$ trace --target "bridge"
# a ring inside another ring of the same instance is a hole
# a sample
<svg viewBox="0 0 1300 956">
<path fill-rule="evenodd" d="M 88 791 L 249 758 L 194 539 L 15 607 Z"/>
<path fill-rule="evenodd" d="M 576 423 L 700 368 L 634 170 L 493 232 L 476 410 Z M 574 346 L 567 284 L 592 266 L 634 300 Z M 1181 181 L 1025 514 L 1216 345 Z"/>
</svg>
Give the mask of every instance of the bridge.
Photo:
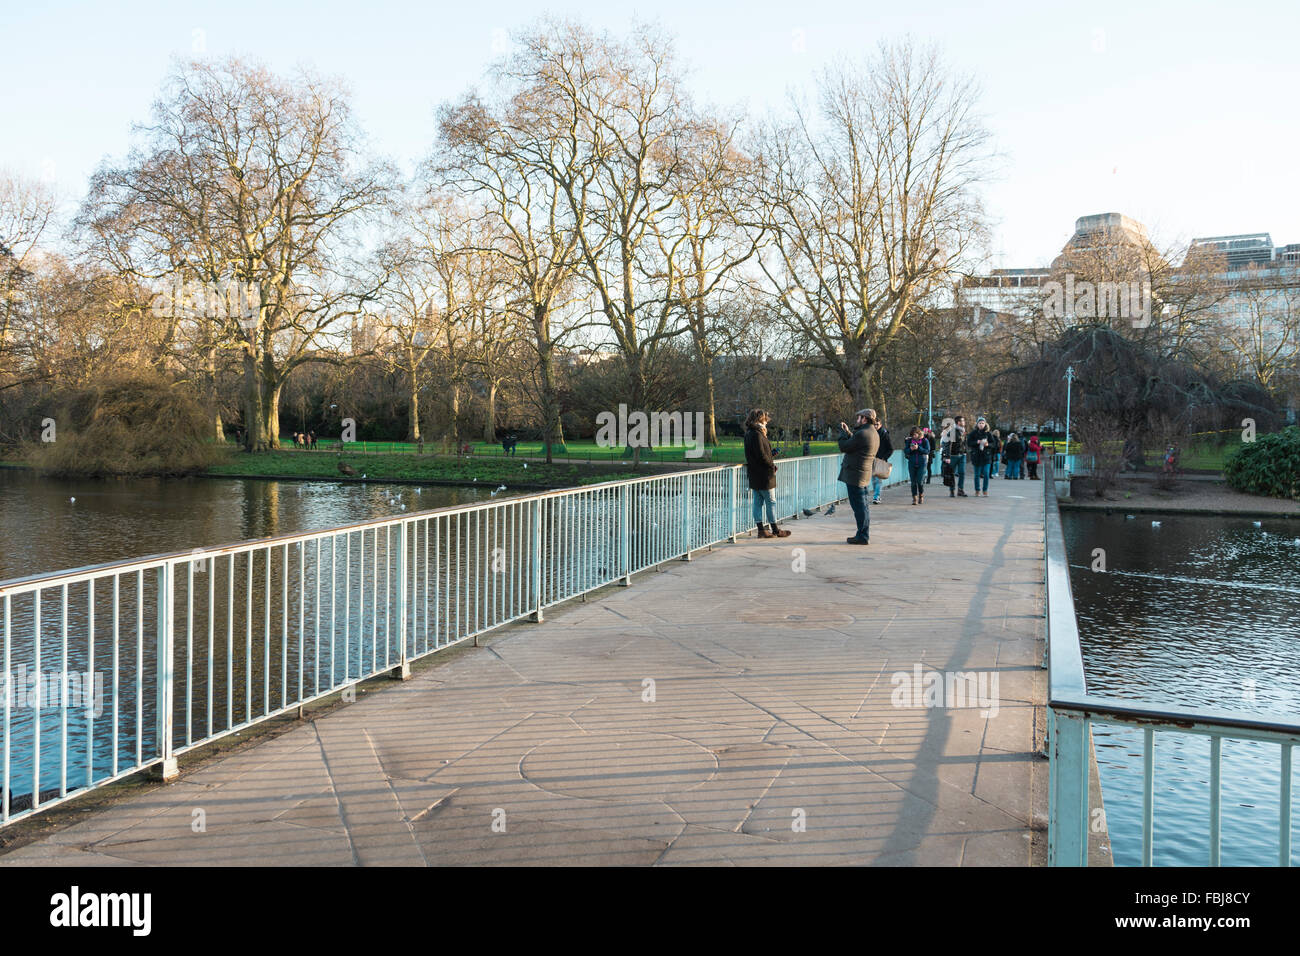
<svg viewBox="0 0 1300 956">
<path fill-rule="evenodd" d="M 896 493 L 872 511 L 872 546 L 843 545 L 852 520 L 838 500 L 837 455 L 782 461 L 776 498 L 794 534 L 778 541 L 752 538 L 742 469 L 726 466 L 430 512 L 0 583 L 5 665 L 61 675 L 61 700 L 6 695 L 3 716 L 3 836 L 23 844 L 0 856 L 0 865 L 117 864 L 812 864 L 1077 865 L 1108 862 L 1089 728 L 1092 722 L 1129 723 L 1153 733 L 1196 733 L 1277 741 L 1286 772 L 1296 729 L 1228 715 L 1179 713 L 1087 694 L 1052 481 L 998 488 L 990 499 L 947 499 L 939 485 L 921 508 Z M 91 707 L 66 697 L 76 672 L 108 676 Z M 75 799 L 96 809 L 48 829 L 43 814 Z M 1280 799 L 1280 860 L 1290 860 L 1289 790 Z M 1149 812 L 1143 829 L 1147 860 L 1153 828 Z M 272 729 L 224 753 L 221 746 Z"/>
</svg>

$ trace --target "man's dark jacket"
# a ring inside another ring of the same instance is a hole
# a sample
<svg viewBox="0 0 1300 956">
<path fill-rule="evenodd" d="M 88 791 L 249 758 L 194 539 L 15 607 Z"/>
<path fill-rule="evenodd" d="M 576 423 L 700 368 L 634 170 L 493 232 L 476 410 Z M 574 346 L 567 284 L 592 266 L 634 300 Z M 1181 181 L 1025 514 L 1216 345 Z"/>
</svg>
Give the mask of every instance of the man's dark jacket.
<svg viewBox="0 0 1300 956">
<path fill-rule="evenodd" d="M 871 481 L 874 461 L 879 447 L 879 436 L 874 426 L 868 423 L 855 428 L 850 436 L 842 431 L 838 441 L 839 449 L 845 453 L 838 479 L 851 487 L 866 487 Z"/>
</svg>

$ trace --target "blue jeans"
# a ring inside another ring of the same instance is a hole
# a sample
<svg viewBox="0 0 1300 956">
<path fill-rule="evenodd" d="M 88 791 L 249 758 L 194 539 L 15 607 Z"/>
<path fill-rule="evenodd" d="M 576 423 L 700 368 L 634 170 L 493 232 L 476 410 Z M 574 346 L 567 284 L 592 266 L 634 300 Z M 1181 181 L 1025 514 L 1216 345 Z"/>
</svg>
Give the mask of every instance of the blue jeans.
<svg viewBox="0 0 1300 956">
<path fill-rule="evenodd" d="M 1012 460 L 1006 462 L 1006 478 L 1011 479 L 1016 479 L 1020 477 L 1020 472 L 1021 460 Z"/>
<path fill-rule="evenodd" d="M 955 489 L 964 491 L 965 467 L 965 455 L 951 457 L 951 464 L 953 469 L 955 485 Z"/>
<path fill-rule="evenodd" d="M 926 475 L 927 465 L 908 463 L 909 475 L 911 487 L 911 492 L 913 496 L 918 496 L 924 494 L 924 486 Z"/>
<path fill-rule="evenodd" d="M 991 464 L 985 464 L 974 466 L 975 470 L 975 490 L 977 494 L 981 491 L 987 492 L 989 484 Z"/>
<path fill-rule="evenodd" d="M 846 485 L 848 501 L 855 517 L 857 528 L 854 536 L 860 540 L 869 540 L 869 493 L 868 486 L 862 486 Z"/>
<path fill-rule="evenodd" d="M 777 522 L 774 515 L 774 499 L 771 489 L 751 489 L 752 495 L 752 511 L 753 519 L 756 525 L 761 525 L 764 506 L 766 506 L 767 522 L 773 525 Z"/>
<path fill-rule="evenodd" d="M 873 475 L 871 484 L 872 496 L 873 499 L 878 499 L 883 486 L 883 479 Z"/>
</svg>

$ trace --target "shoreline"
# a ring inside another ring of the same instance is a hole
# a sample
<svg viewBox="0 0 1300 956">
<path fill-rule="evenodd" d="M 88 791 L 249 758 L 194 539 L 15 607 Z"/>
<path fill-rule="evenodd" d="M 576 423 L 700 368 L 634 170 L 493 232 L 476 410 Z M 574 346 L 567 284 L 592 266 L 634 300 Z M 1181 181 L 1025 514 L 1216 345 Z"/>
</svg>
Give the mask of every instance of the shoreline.
<svg viewBox="0 0 1300 956">
<path fill-rule="evenodd" d="M 1071 498 L 1059 501 L 1061 510 L 1082 511 L 1101 511 L 1107 513 L 1136 513 L 1263 518 L 1300 518 L 1300 502 L 1281 498 L 1271 498 L 1243 493 L 1229 487 L 1222 478 L 1213 479 L 1196 476 L 1180 480 L 1173 491 L 1159 490 L 1149 478 L 1122 478 L 1111 487 L 1104 498 L 1097 498 L 1086 485 L 1075 484 L 1090 481 L 1085 475 L 1071 481 Z"/>
</svg>

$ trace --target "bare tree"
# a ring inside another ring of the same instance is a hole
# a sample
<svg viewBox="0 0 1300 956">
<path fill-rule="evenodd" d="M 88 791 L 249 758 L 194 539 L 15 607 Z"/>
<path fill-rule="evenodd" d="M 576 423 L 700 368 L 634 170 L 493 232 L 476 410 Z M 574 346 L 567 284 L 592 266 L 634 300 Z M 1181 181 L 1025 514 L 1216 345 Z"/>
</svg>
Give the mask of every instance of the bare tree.
<svg viewBox="0 0 1300 956">
<path fill-rule="evenodd" d="M 154 280 L 174 275 L 254 289 L 248 309 L 223 309 L 207 316 L 216 324 L 210 342 L 239 352 L 244 364 L 243 414 L 249 451 L 277 446 L 279 398 L 286 377 L 303 362 L 323 360 L 318 346 L 343 318 L 359 315 L 376 292 L 344 272 L 350 250 L 360 247 L 362 221 L 388 198 L 394 178 L 387 166 L 361 161 L 358 135 L 342 89 L 307 73 L 290 82 L 236 58 L 217 63 L 193 62 L 169 78 L 150 125 L 141 129 L 142 143 L 121 166 L 105 165 L 95 176 L 80 219 L 97 236 L 102 256 L 125 272 Z"/>
<path fill-rule="evenodd" d="M 762 140 L 760 196 L 767 209 L 767 227 L 776 235 L 771 254 L 759 258 L 787 324 L 814 347 L 823 365 L 836 373 L 856 406 L 877 403 L 869 388 L 872 368 L 912 315 L 945 288 L 982 235 L 980 210 L 973 191 L 985 165 L 987 134 L 974 116 L 975 90 L 971 81 L 947 74 L 934 50 L 921 51 L 906 43 L 884 46 L 865 68 L 846 64 L 827 70 L 819 83 L 816 111 L 796 105 L 794 123 L 770 128 Z"/>
</svg>

